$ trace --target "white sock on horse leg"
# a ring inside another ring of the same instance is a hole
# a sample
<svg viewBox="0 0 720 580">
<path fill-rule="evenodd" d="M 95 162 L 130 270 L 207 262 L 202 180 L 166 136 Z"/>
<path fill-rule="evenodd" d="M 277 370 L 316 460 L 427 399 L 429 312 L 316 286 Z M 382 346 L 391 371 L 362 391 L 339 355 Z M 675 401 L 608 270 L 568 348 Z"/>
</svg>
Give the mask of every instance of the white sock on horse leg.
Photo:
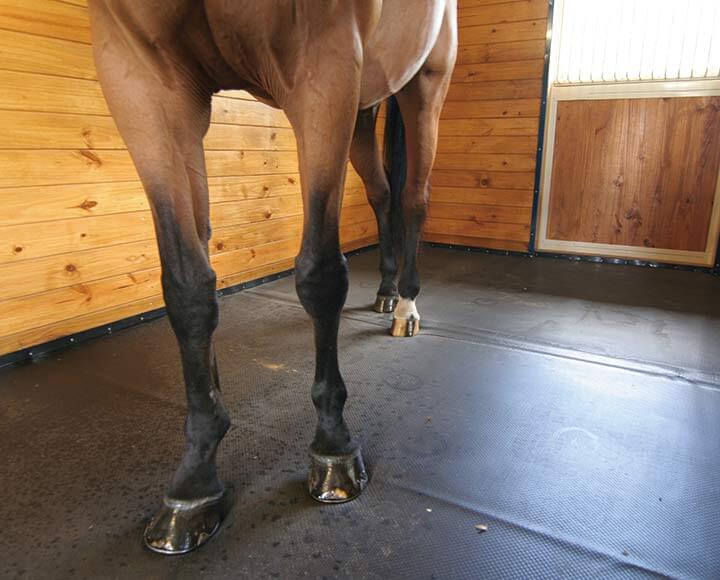
<svg viewBox="0 0 720 580">
<path fill-rule="evenodd" d="M 396 318 L 406 319 L 413 318 L 420 319 L 418 311 L 416 307 L 415 300 L 410 299 L 401 297 L 396 308 L 394 316 Z"/>
</svg>

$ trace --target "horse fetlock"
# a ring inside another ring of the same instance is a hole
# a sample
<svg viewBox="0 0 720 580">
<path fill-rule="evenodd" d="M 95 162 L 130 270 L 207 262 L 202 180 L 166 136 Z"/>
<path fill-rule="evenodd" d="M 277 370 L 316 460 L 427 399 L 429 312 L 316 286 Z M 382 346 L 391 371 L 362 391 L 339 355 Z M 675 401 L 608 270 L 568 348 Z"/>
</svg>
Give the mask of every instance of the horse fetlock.
<svg viewBox="0 0 720 580">
<path fill-rule="evenodd" d="M 399 298 L 398 294 L 383 295 L 379 291 L 373 308 L 375 312 L 382 313 L 390 313 L 394 311 L 397 305 Z"/>
<path fill-rule="evenodd" d="M 187 440 L 190 446 L 202 446 L 213 443 L 217 444 L 224 436 L 228 430 L 231 424 L 230 416 L 221 400 L 216 400 L 212 412 L 206 413 L 195 413 L 188 416 L 186 427 Z"/>
<path fill-rule="evenodd" d="M 341 416 L 340 421 L 319 419 L 316 430 L 315 435 L 310 447 L 311 451 L 315 453 L 332 456 L 339 455 L 345 455 L 352 452 L 358 445 L 352 438 L 349 429 Z"/>
<path fill-rule="evenodd" d="M 311 389 L 311 398 L 320 418 L 335 418 L 342 421 L 342 412 L 347 396 L 347 390 L 338 370 L 336 369 L 327 372 L 331 376 L 326 379 L 315 381 Z"/>
</svg>

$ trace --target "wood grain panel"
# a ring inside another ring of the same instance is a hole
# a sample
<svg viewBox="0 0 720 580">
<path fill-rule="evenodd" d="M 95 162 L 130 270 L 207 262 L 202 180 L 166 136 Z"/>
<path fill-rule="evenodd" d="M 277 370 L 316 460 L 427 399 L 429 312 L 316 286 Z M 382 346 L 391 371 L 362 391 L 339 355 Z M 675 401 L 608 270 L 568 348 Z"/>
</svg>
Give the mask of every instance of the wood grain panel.
<svg viewBox="0 0 720 580">
<path fill-rule="evenodd" d="M 540 59 L 535 59 L 531 60 L 527 60 L 504 62 L 458 64 L 455 68 L 452 79 L 453 82 L 469 82 L 507 80 L 540 79 L 542 78 L 544 67 L 544 60 Z"/>
<path fill-rule="evenodd" d="M 45 324 L 49 319 L 59 322 L 111 308 L 121 303 L 150 298 L 160 294 L 159 280 L 160 268 L 147 268 L 153 259 L 149 256 L 141 260 L 137 269 L 129 268 L 122 274 L 64 286 L 44 292 L 34 293 L 0 301 L 0 316 L 4 321 L 4 334 L 14 334 Z M 297 254 L 300 241 L 298 235 L 293 237 L 267 243 L 214 254 L 211 260 L 219 278 L 282 260 Z M 367 241 L 367 233 L 373 231 L 370 222 L 371 211 L 367 205 L 343 211 L 342 225 L 360 223 L 367 224 L 358 230 Z M 346 245 L 353 242 L 346 239 Z"/>
<path fill-rule="evenodd" d="M 0 226 L 34 223 L 130 212 L 149 209 L 144 191 L 139 180 L 125 182 L 116 182 L 103 185 L 99 187 L 95 184 L 64 185 L 0 189 L 0 204 L 8 210 L 0 213 Z M 209 182 L 211 199 L 214 203 L 271 197 L 282 195 L 299 194 L 299 175 L 295 173 L 258 176 L 241 176 L 210 178 Z M 27 198 L 39 200 L 43 203 L 31 204 L 26 203 Z"/>
<path fill-rule="evenodd" d="M 443 153 L 495 153 L 534 154 L 537 148 L 537 139 L 533 136 L 502 136 L 440 135 L 438 142 L 438 148 Z"/>
<path fill-rule="evenodd" d="M 90 32 L 87 12 L 85 8 L 67 3 L 50 0 L 0 0 L 0 28 L 7 30 L 32 33 L 36 35 L 88 43 L 90 43 Z"/>
<path fill-rule="evenodd" d="M 442 119 L 440 126 L 440 136 L 456 135 L 463 136 L 467 135 L 480 136 L 537 136 L 538 126 L 538 118 L 495 118 L 481 119 L 467 118 L 465 119 Z"/>
<path fill-rule="evenodd" d="M 526 155 L 463 153 L 446 153 L 442 152 L 437 155 L 435 165 L 435 169 L 439 171 L 448 170 L 469 170 L 505 172 L 532 172 L 535 165 L 535 159 L 534 155 Z"/>
<path fill-rule="evenodd" d="M 125 145 L 116 128 L 113 119 L 108 116 L 16 111 L 0 110 L 0 124 L 4 129 L 0 136 L 0 149 L 124 149 Z M 296 151 L 296 144 L 293 132 L 290 128 L 279 127 L 240 125 L 212 123 L 204 142 L 206 150 L 229 150 L 236 149 L 251 150 Z"/>
<path fill-rule="evenodd" d="M 527 190 L 501 189 L 458 187 L 433 187 L 431 194 L 431 202 L 451 204 L 469 204 L 514 206 L 528 208 L 532 207 L 533 195 L 533 190 Z"/>
<path fill-rule="evenodd" d="M 432 205 L 428 213 L 429 218 L 446 219 L 455 220 L 460 219 L 480 223 L 494 222 L 492 223 L 526 224 L 530 218 L 530 208 L 527 207 L 521 208 L 517 206 L 500 206 L 460 203 L 444 203 Z"/>
<path fill-rule="evenodd" d="M 487 100 L 475 102 L 461 101 L 452 101 L 445 104 L 442 114 L 442 118 L 446 119 L 457 118 L 463 119 L 476 118 L 503 118 L 526 117 L 539 117 L 540 109 L 540 98 L 535 99 L 493 100 Z"/>
<path fill-rule="evenodd" d="M 82 150 L 0 150 L 0 166 L 7 168 L 0 176 L 0 188 L 9 187 L 33 186 L 78 183 L 102 183 L 133 180 L 137 179 L 137 174 L 129 154 L 124 150 Z M 257 175 L 297 172 L 297 154 L 291 151 L 254 151 L 236 150 L 214 151 L 205 152 L 208 176 Z"/>
<path fill-rule="evenodd" d="M 720 162 L 720 97 L 690 97 L 684 98 L 611 100 L 603 101 L 561 101 L 558 106 L 554 151 L 548 234 L 549 239 L 693 251 L 705 251 Z"/>
<path fill-rule="evenodd" d="M 149 210 L 144 191 L 139 181 L 105 183 L 100 186 L 93 184 L 29 187 L 0 189 L 0 205 L 8 210 L 0 215 L 0 226 L 39 223 L 43 222 Z M 257 199 L 287 195 L 300 195 L 298 174 L 276 174 L 275 175 L 218 177 L 209 179 L 212 204 L 223 202 L 235 202 L 246 199 Z M 347 199 L 357 196 L 362 199 L 365 194 L 359 179 L 350 172 L 345 194 Z M 27 204 L 26 198 L 38 199 L 43 203 Z M 0 228 L 0 240 L 9 238 Z"/>
<path fill-rule="evenodd" d="M 535 179 L 534 174 L 526 172 L 522 173 L 508 172 L 470 171 L 469 170 L 455 171 L 445 171 L 437 170 L 432 173 L 431 183 L 438 186 L 468 188 L 509 189 L 529 190 L 533 188 Z"/>
<path fill-rule="evenodd" d="M 221 93 L 213 98 L 212 121 L 218 123 L 270 127 L 290 127 L 290 124 L 284 112 L 270 107 L 257 101 L 250 101 L 234 98 L 225 98 Z"/>
<path fill-rule="evenodd" d="M 538 54 L 543 54 L 545 45 L 545 38 L 534 39 L 521 41 L 459 46 L 457 60 L 458 64 L 475 63 L 485 63 L 530 60 L 538 59 Z"/>
<path fill-rule="evenodd" d="M 98 247 L 154 239 L 151 214 L 147 211 L 89 216 L 79 219 L 57 220 L 42 227 L 33 227 L 26 223 L 0 228 L 0 263 L 37 259 L 48 255 L 70 253 Z M 223 227 L 230 224 L 241 225 L 261 221 L 277 220 L 292 215 L 300 215 L 302 208 L 299 192 L 289 196 L 229 201 L 225 203 L 211 203 L 211 217 L 214 227 Z M 343 211 L 346 215 L 356 204 L 371 212 L 362 190 L 355 190 L 349 193 L 344 201 Z M 3 293 L 0 288 L 0 300 Z"/>
<path fill-rule="evenodd" d="M 429 224 L 425 232 L 425 239 L 439 242 L 526 252 L 528 246 L 534 185 L 548 6 L 547 0 L 460 0 L 458 10 L 460 28 L 458 60 L 440 121 L 437 158 L 433 173 Z"/>
<path fill-rule="evenodd" d="M 103 97 L 99 83 L 93 80 L 59 77 L 23 72 L 0 70 L 0 85 L 4 89 L 0 93 L 0 109 L 28 111 L 109 115 L 109 111 Z"/>
<path fill-rule="evenodd" d="M 542 79 L 517 80 L 453 83 L 449 88 L 446 102 L 459 101 L 473 101 L 478 102 L 490 99 L 500 99 L 508 101 L 516 99 L 538 98 L 542 91 Z"/>
<path fill-rule="evenodd" d="M 499 4 L 483 5 L 463 4 L 461 1 L 458 13 L 458 24 L 460 28 L 470 26 L 485 25 L 489 23 L 502 23 L 546 18 L 548 11 L 548 0 L 518 0 Z"/>
<path fill-rule="evenodd" d="M 0 65 L 3 69 L 8 70 L 64 76 L 73 78 L 92 79 L 96 78 L 91 46 L 87 44 L 0 29 Z M 28 50 L 28 46 L 32 46 L 32 50 Z"/>
<path fill-rule="evenodd" d="M 519 42 L 546 38 L 546 19 L 540 19 L 506 23 L 481 23 L 476 25 L 461 27 L 458 31 L 458 38 L 460 47 L 499 43 Z M 459 5 L 460 13 L 464 10 L 462 0 Z"/>
</svg>

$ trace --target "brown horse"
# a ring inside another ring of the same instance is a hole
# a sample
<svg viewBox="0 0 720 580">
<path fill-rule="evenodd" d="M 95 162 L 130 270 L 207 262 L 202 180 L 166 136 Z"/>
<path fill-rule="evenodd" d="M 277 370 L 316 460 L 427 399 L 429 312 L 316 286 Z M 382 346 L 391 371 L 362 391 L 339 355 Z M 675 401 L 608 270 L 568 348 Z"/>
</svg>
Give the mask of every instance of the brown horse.
<svg viewBox="0 0 720 580">
<path fill-rule="evenodd" d="M 89 0 L 96 68 L 111 112 L 133 158 L 151 206 L 162 265 L 162 285 L 167 312 L 179 344 L 187 394 L 186 449 L 159 511 L 144 532 L 147 546 L 161 553 L 183 553 L 199 546 L 218 530 L 229 504 L 216 470 L 215 452 L 230 423 L 221 399 L 212 336 L 217 324 L 216 278 L 208 257 L 210 226 L 203 138 L 209 126 L 212 94 L 223 89 L 242 89 L 286 112 L 297 139 L 304 212 L 303 244 L 295 265 L 298 297 L 315 324 L 316 368 L 312 397 L 319 420 L 311 447 L 310 494 L 319 501 L 334 502 L 352 500 L 368 481 L 358 446 L 351 437 L 342 415 L 347 392 L 338 367 L 337 342 L 339 319 L 348 288 L 347 264 L 339 245 L 339 216 L 348 156 L 363 180 L 379 226 L 382 278 L 375 310 L 395 312 L 393 335 L 412 336 L 420 321 L 414 302 L 419 290 L 416 255 L 428 199 L 428 179 L 435 155 L 439 117 L 456 57 L 456 0 Z M 395 93 L 406 126 L 407 178 L 401 197 L 404 240 L 401 257 L 394 254 L 390 218 L 390 189 L 378 150 L 374 130 L 378 103 Z M 396 286 L 399 258 L 403 265 Z"/>
</svg>

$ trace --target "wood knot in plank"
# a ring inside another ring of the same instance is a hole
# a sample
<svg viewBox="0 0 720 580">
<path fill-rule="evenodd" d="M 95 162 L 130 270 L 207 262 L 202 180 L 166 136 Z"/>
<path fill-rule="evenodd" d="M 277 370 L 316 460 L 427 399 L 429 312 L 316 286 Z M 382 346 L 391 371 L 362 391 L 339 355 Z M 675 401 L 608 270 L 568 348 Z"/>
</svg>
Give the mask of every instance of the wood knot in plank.
<svg viewBox="0 0 720 580">
<path fill-rule="evenodd" d="M 87 164 L 91 166 L 95 166 L 98 167 L 102 166 L 102 161 L 96 154 L 89 150 L 79 150 L 79 154 L 85 159 Z"/>
<path fill-rule="evenodd" d="M 85 199 L 82 203 L 75 207 L 82 209 L 86 211 L 90 211 L 90 210 L 98 205 L 98 202 L 97 202 L 93 200 L 89 200 Z"/>
</svg>

